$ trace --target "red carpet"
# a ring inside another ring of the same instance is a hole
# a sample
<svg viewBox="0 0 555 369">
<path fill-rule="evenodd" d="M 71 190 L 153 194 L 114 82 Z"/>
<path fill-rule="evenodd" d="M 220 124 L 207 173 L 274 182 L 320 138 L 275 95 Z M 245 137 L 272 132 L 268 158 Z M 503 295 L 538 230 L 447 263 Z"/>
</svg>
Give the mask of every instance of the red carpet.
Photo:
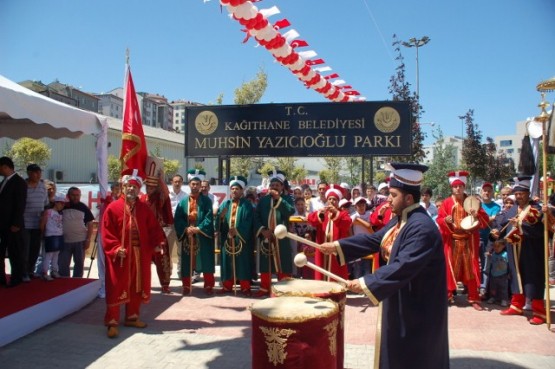
<svg viewBox="0 0 555 369">
<path fill-rule="evenodd" d="M 23 283 L 13 288 L 0 288 L 0 319 L 12 314 L 56 297 L 95 281 L 97 279 L 73 278 L 61 278 L 51 281 L 45 281 L 41 279 L 32 279 L 30 283 Z"/>
</svg>

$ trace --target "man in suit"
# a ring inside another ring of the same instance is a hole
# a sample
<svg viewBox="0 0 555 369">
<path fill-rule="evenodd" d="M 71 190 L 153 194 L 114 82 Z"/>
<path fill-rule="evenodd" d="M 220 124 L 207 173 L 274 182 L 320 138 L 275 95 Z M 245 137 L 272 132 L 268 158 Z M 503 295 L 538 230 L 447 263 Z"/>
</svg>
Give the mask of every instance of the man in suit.
<svg viewBox="0 0 555 369">
<path fill-rule="evenodd" d="M 21 283 L 24 272 L 22 231 L 24 227 L 24 218 L 23 216 L 26 204 L 27 185 L 24 179 L 15 172 L 13 161 L 8 157 L 0 157 L 0 174 L 5 178 L 0 184 L 0 218 L 0 254 L 2 262 L 0 270 L 0 284 L 13 287 Z M 7 249 L 11 268 L 11 278 L 9 284 L 7 284 L 4 259 Z"/>
</svg>

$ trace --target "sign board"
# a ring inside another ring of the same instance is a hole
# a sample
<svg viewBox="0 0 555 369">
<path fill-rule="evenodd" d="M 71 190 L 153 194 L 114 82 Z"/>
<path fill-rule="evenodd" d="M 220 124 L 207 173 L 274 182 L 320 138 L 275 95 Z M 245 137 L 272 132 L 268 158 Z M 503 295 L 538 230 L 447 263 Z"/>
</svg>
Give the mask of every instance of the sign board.
<svg viewBox="0 0 555 369">
<path fill-rule="evenodd" d="M 349 156 L 375 155 L 379 156 L 410 155 L 412 143 L 410 106 L 408 102 L 386 101 L 380 102 L 326 103 L 268 104 L 203 106 L 186 107 L 185 157 L 246 156 L 270 157 Z"/>
</svg>

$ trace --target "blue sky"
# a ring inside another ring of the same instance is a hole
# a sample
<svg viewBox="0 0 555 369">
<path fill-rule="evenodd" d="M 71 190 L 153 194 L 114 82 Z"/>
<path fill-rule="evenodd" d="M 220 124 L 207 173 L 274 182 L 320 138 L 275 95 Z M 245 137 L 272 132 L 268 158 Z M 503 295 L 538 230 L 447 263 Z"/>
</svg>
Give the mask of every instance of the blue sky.
<svg viewBox="0 0 555 369">
<path fill-rule="evenodd" d="M 254 4 L 261 9 L 276 5 L 282 13 L 269 18 L 273 22 L 287 17 L 293 29 L 310 45 L 298 51 L 313 50 L 343 79 L 370 101 L 389 100 L 389 80 L 398 65 L 392 45 L 394 33 L 402 40 L 428 35 L 432 41 L 419 50 L 420 92 L 424 112 L 421 121 L 438 123 L 445 135 L 460 135 L 462 126 L 459 116 L 474 108 L 475 121 L 485 137 L 515 133 L 515 123 L 539 113 L 540 94 L 535 89 L 537 83 L 555 76 L 555 0 L 472 0 L 460 1 L 438 0 L 265 0 Z M 69 0 L 0 0 L 0 74 L 17 82 L 31 78 L 48 83 L 55 79 L 90 92 L 103 92 L 122 86 L 126 48 L 130 48 L 132 69 L 136 90 L 164 94 L 169 100 L 183 99 L 212 104 L 222 92 L 225 104 L 233 104 L 233 90 L 254 77 L 261 66 L 268 75 L 269 84 L 262 103 L 309 102 L 326 102 L 323 96 L 303 86 L 291 72 L 275 62 L 270 54 L 252 40 L 245 44 L 239 23 L 228 18 L 226 8 L 221 11 L 218 1 L 189 0 L 131 1 L 98 0 L 93 2 Z M 415 48 L 403 48 L 408 81 L 416 91 Z M 555 101 L 555 92 L 547 95 L 549 102 Z M 424 124 L 423 129 L 430 135 L 432 127 Z"/>
</svg>

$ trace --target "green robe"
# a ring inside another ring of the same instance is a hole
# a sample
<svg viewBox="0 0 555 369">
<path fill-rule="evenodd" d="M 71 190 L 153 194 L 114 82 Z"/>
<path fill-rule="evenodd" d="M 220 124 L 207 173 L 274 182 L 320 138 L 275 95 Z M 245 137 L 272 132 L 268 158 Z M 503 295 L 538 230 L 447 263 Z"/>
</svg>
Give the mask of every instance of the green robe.
<svg viewBox="0 0 555 369">
<path fill-rule="evenodd" d="M 235 276 L 237 281 L 244 280 L 251 280 L 252 276 L 253 246 L 253 228 L 254 210 L 251 202 L 242 197 L 237 207 L 237 211 L 234 225 L 231 224 L 232 200 L 229 199 L 223 202 L 218 211 L 216 219 L 220 221 L 220 236 L 222 253 L 221 274 L 223 280 L 233 280 L 233 256 L 226 249 L 225 245 L 227 240 L 229 228 L 234 226 L 238 231 L 238 235 L 235 239 L 236 248 L 242 242 L 242 247 L 241 251 L 235 254 Z"/>
<path fill-rule="evenodd" d="M 279 200 L 275 203 L 271 196 L 267 195 L 260 199 L 255 212 L 255 233 L 258 238 L 262 239 L 261 231 L 267 228 L 273 231 L 273 227 L 269 226 L 271 217 L 273 212 L 275 219 L 275 225 L 284 224 L 289 230 L 289 217 L 294 214 L 295 210 L 292 198 L 290 196 L 282 194 Z M 280 264 L 279 272 L 288 274 L 292 274 L 293 260 L 292 250 L 289 238 L 278 240 L 278 257 Z M 261 273 L 268 272 L 276 272 L 276 268 L 275 261 L 273 256 L 269 257 L 264 251 L 268 246 L 261 242 L 260 251 L 260 259 L 259 269 Z"/>
<path fill-rule="evenodd" d="M 197 226 L 201 232 L 196 235 L 199 249 L 196 255 L 194 268 L 199 272 L 204 273 L 215 273 L 215 246 L 213 237 L 214 233 L 214 228 L 212 204 L 210 198 L 201 194 L 197 201 Z M 174 217 L 174 224 L 178 239 L 183 235 L 186 228 L 190 226 L 188 217 L 189 211 L 189 200 L 190 196 L 185 196 L 177 206 Z M 190 256 L 188 247 L 182 249 L 181 256 L 181 275 L 184 277 L 191 275 L 190 264 Z"/>
</svg>

